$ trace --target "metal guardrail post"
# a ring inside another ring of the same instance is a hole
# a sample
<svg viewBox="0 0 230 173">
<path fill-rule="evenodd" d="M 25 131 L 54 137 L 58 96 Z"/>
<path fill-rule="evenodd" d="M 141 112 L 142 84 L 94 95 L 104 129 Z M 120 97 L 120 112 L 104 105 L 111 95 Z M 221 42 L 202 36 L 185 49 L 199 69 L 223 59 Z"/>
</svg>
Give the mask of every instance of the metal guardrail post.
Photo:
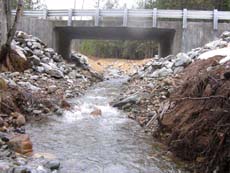
<svg viewBox="0 0 230 173">
<path fill-rule="evenodd" d="M 213 28 L 214 30 L 218 30 L 218 10 L 216 9 L 214 9 L 213 14 Z"/>
<path fill-rule="evenodd" d="M 128 23 L 128 9 L 126 8 L 124 9 L 123 22 L 123 27 L 127 27 Z"/>
<path fill-rule="evenodd" d="M 186 29 L 187 27 L 187 17 L 188 13 L 187 9 L 183 9 L 183 29 Z"/>
<path fill-rule="evenodd" d="M 68 24 L 66 25 L 71 26 L 72 26 L 72 21 L 73 9 L 69 9 L 68 14 Z"/>
<path fill-rule="evenodd" d="M 95 26 L 99 26 L 99 22 L 100 14 L 100 9 L 98 9 L 100 8 L 96 9 L 95 18 Z"/>
<path fill-rule="evenodd" d="M 44 9 L 43 12 L 43 19 L 47 19 L 48 15 L 48 9 Z"/>
<path fill-rule="evenodd" d="M 156 28 L 157 28 L 157 8 L 154 8 L 153 11 L 153 26 L 151 27 Z"/>
</svg>

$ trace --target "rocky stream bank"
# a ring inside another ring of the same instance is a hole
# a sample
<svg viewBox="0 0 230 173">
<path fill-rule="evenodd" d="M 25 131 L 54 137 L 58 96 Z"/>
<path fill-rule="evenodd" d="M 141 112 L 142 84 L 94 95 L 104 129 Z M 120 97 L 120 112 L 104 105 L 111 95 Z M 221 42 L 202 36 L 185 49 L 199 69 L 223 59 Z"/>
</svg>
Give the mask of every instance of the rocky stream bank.
<svg viewBox="0 0 230 173">
<path fill-rule="evenodd" d="M 55 52 L 52 48 L 48 48 L 40 39 L 20 31 L 16 33 L 12 46 L 13 50 L 8 58 L 5 66 L 1 66 L 0 79 L 0 165 L 0 172 L 13 173 L 24 173 L 29 172 L 44 173 L 55 172 L 59 169 L 60 163 L 58 160 L 47 160 L 41 157 L 37 158 L 27 157 L 32 155 L 33 149 L 29 134 L 26 134 L 24 126 L 29 122 L 45 121 L 49 117 L 53 115 L 53 114 L 62 116 L 64 110 L 71 108 L 71 104 L 66 100 L 82 95 L 87 88 L 93 84 L 103 79 L 102 76 L 92 71 L 89 66 L 86 58 L 78 54 L 72 54 L 72 63 L 65 62 L 61 56 Z"/>
<path fill-rule="evenodd" d="M 187 53 L 180 53 L 176 56 L 172 55 L 164 58 L 154 58 L 140 70 L 132 76 L 127 84 L 123 86 L 124 90 L 118 98 L 110 104 L 127 112 L 129 117 L 138 121 L 141 126 L 148 132 L 168 146 L 168 150 L 174 155 L 192 164 L 189 168 L 191 172 L 203 172 L 210 173 L 214 172 L 227 173 L 230 171 L 230 142 L 230 81 L 230 32 L 224 32 L 219 39 Z"/>
</svg>

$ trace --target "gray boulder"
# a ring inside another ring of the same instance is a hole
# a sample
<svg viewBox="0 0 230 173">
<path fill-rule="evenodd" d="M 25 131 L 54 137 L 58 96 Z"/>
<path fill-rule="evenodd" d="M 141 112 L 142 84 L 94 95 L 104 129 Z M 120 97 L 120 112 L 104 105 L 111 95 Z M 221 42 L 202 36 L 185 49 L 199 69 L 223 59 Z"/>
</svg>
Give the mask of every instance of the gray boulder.
<svg viewBox="0 0 230 173">
<path fill-rule="evenodd" d="M 183 53 L 178 53 L 176 57 L 177 57 L 174 64 L 175 67 L 184 66 L 184 67 L 191 63 L 192 61 L 192 60 L 187 54 Z"/>
<path fill-rule="evenodd" d="M 151 74 L 151 77 L 157 78 L 158 77 L 164 77 L 169 75 L 173 73 L 172 69 L 164 67 L 155 71 Z"/>
<path fill-rule="evenodd" d="M 55 62 L 62 62 L 63 59 L 61 59 L 63 58 L 59 55 L 56 54 L 52 56 L 52 58 L 54 61 Z"/>
<path fill-rule="evenodd" d="M 213 41 L 209 43 L 207 43 L 204 47 L 204 48 L 213 50 L 214 49 L 219 48 L 223 48 L 227 46 L 229 44 L 225 41 L 221 40 L 217 40 Z"/>
<path fill-rule="evenodd" d="M 29 82 L 18 82 L 18 85 L 29 90 L 34 91 L 35 91 L 35 92 L 40 90 L 40 88 L 33 85 Z"/>
<path fill-rule="evenodd" d="M 89 67 L 88 58 L 85 56 L 81 54 L 77 53 L 72 53 L 71 56 L 71 60 L 76 63 L 76 65 L 84 68 L 88 68 Z"/>
<path fill-rule="evenodd" d="M 41 58 L 41 62 L 44 63 L 49 63 L 50 59 L 49 57 L 44 56 Z"/>
<path fill-rule="evenodd" d="M 34 55 L 30 57 L 29 56 L 29 61 L 33 64 L 31 65 L 39 66 L 41 63 L 41 61 L 39 57 L 35 55 Z"/>
<path fill-rule="evenodd" d="M 34 71 L 41 73 L 45 72 L 45 68 L 41 66 L 33 66 Z"/>
<path fill-rule="evenodd" d="M 59 79 L 64 78 L 64 76 L 63 72 L 58 69 L 51 69 L 47 71 L 47 75 L 48 74 L 53 77 Z"/>
<path fill-rule="evenodd" d="M 125 98 L 113 103 L 112 104 L 113 107 L 121 107 L 129 103 L 129 104 L 133 104 L 137 103 L 140 99 L 140 96 L 137 94 L 135 94 L 130 96 L 126 98 Z"/>
<path fill-rule="evenodd" d="M 221 34 L 221 38 L 224 38 L 222 39 L 229 37 L 230 37 L 230 31 L 226 31 Z"/>
<path fill-rule="evenodd" d="M 174 70 L 174 74 L 182 72 L 184 69 L 184 67 L 182 66 L 178 67 L 177 66 Z"/>
<path fill-rule="evenodd" d="M 44 166 L 49 169 L 52 170 L 58 170 L 60 167 L 60 161 L 58 160 L 50 160 L 52 161 L 48 161 Z"/>
<path fill-rule="evenodd" d="M 32 46 L 30 47 L 33 49 L 40 49 L 41 50 L 42 49 L 42 45 L 41 44 L 37 42 L 33 42 Z"/>
</svg>

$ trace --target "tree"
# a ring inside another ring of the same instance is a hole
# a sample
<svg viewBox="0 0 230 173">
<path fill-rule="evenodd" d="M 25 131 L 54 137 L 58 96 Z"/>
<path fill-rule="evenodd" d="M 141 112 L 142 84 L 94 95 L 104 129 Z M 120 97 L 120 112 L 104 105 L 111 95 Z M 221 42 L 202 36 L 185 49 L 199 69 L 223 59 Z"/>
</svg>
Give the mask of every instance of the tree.
<svg viewBox="0 0 230 173">
<path fill-rule="evenodd" d="M 85 54 L 88 55 L 107 58 L 118 58 L 137 59 L 150 58 L 157 54 L 158 46 L 155 41 L 144 41 L 116 40 L 85 40 L 87 41 L 82 41 L 80 47 L 80 51 Z M 104 1 L 100 0 L 105 3 L 104 4 L 104 9 L 111 9 L 118 8 L 119 6 L 119 1 L 117 0 L 108 0 Z M 101 2 L 100 1 L 96 2 Z"/>
<path fill-rule="evenodd" d="M 230 8 L 230 0 L 155 0 L 157 1 L 148 0 L 146 3 L 146 8 L 153 8 L 155 7 L 161 9 L 181 9 L 185 8 L 195 10 L 211 10 L 215 9 L 222 10 L 229 10 Z"/>
<path fill-rule="evenodd" d="M 95 4 L 95 8 L 100 8 L 101 3 L 105 0 L 96 0 Z"/>
<path fill-rule="evenodd" d="M 8 36 L 6 37 L 5 38 L 4 43 L 1 47 L 0 59 L 0 63 L 1 65 L 5 65 L 6 63 L 7 56 L 10 56 L 11 48 L 11 43 L 15 34 L 20 16 L 22 11 L 23 5 L 23 0 L 18 0 L 17 8 L 16 13 L 13 24 L 11 24 L 11 2 L 8 0 L 3 0 L 1 1 L 2 5 L 1 3 L 2 10 L 1 8 L 3 20 L 4 22 L 2 27 L 4 27 L 4 33 L 1 34 L 6 35 Z"/>
<path fill-rule="evenodd" d="M 119 5 L 118 0 L 107 0 L 104 6 L 105 9 L 111 9 L 118 8 Z"/>
<path fill-rule="evenodd" d="M 45 2 L 44 4 L 42 0 L 24 0 L 24 9 L 41 9 L 46 8 Z M 17 7 L 17 0 L 12 0 L 12 9 L 16 9 Z"/>
</svg>

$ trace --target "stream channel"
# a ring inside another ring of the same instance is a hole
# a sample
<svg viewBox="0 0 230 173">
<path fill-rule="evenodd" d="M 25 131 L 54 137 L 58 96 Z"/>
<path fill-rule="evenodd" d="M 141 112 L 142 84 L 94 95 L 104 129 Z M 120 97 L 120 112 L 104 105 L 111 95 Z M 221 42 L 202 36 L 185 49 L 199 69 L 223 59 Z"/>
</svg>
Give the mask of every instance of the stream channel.
<svg viewBox="0 0 230 173">
<path fill-rule="evenodd" d="M 111 107 L 109 103 L 121 92 L 122 84 L 128 79 L 125 77 L 116 77 L 99 83 L 88 89 L 85 95 L 73 100 L 70 100 L 74 107 L 71 111 L 65 111 L 63 116 L 53 116 L 45 123 L 34 123 L 27 126 L 27 131 L 30 135 L 32 140 L 35 153 L 45 153 L 50 157 L 58 158 L 61 162 L 60 173 L 179 173 L 183 172 L 178 167 L 176 163 L 168 158 L 162 155 L 162 150 L 159 143 L 155 142 L 152 136 L 145 133 L 143 129 L 133 120 L 129 119 L 125 113 L 115 108 Z M 102 116 L 93 116 L 89 114 L 97 108 L 99 108 L 102 112 Z"/>
</svg>

